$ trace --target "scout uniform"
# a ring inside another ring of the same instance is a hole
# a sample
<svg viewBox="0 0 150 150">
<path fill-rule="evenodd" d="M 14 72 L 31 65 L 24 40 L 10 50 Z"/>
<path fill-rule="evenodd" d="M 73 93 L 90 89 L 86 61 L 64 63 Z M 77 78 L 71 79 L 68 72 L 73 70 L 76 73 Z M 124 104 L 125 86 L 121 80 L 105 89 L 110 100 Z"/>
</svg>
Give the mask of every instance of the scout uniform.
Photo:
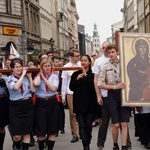
<svg viewBox="0 0 150 150">
<path fill-rule="evenodd" d="M 130 112 L 130 108 L 128 107 L 122 107 L 121 104 L 121 90 L 119 89 L 117 89 L 112 90 L 108 90 L 108 95 L 109 107 L 111 116 L 111 120 L 113 124 L 121 122 L 129 122 Z M 104 64 L 104 65 L 101 71 L 100 75 L 98 79 L 98 86 L 105 84 L 112 85 L 118 85 L 116 84 L 120 83 L 120 73 L 119 69 L 120 69 L 119 63 L 119 59 L 117 62 L 112 62 L 111 59 L 108 63 Z"/>
<path fill-rule="evenodd" d="M 8 79 L 6 83 L 9 91 L 10 107 L 10 114 L 9 112 L 10 119 L 10 123 L 12 130 L 12 135 L 23 135 L 30 134 L 32 131 L 33 127 L 34 113 L 34 109 L 31 97 L 32 97 L 32 94 L 30 90 L 30 84 L 29 80 L 27 76 L 25 76 L 22 82 L 21 88 L 16 91 L 15 89 L 14 91 L 14 86 L 18 80 L 20 78 L 13 74 L 8 78 Z"/>
<path fill-rule="evenodd" d="M 35 93 L 37 97 L 37 99 L 35 105 L 35 117 L 36 121 L 35 126 L 35 134 L 38 136 L 45 136 L 47 133 L 47 136 L 57 134 L 59 130 L 59 124 L 60 110 L 59 105 L 56 98 L 57 91 L 54 92 L 49 89 L 46 85 L 43 79 L 41 79 L 41 84 L 36 88 L 36 92 Z M 58 88 L 59 83 L 59 79 L 57 74 L 51 73 L 49 76 L 45 75 L 45 76 L 51 84 L 55 85 L 56 88 Z"/>
</svg>

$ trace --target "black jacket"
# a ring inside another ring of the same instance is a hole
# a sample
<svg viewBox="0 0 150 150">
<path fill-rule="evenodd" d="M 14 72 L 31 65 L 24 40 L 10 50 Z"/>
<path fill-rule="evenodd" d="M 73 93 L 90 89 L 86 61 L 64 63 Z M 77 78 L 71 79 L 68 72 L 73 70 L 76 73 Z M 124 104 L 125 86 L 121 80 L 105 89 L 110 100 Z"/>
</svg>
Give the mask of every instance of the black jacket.
<svg viewBox="0 0 150 150">
<path fill-rule="evenodd" d="M 87 73 L 87 76 L 82 78 L 83 79 L 76 80 L 77 76 L 82 73 L 81 70 L 74 72 L 71 78 L 70 85 L 70 91 L 71 89 L 74 93 L 73 94 L 73 112 L 77 114 L 82 114 L 93 113 L 95 109 L 97 102 L 97 100 L 94 85 L 94 75 L 90 69 Z"/>
<path fill-rule="evenodd" d="M 0 78 L 0 95 L 6 95 L 8 98 L 9 94 L 8 89 L 7 89 L 5 81 L 3 78 Z"/>
</svg>

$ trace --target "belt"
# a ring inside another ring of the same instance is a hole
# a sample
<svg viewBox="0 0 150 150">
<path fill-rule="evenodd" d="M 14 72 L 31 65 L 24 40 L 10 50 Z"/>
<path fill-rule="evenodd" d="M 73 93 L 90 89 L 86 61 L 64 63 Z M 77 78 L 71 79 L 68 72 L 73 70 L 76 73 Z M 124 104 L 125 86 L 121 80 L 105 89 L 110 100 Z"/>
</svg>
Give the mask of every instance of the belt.
<svg viewBox="0 0 150 150">
<path fill-rule="evenodd" d="M 57 97 L 56 96 L 55 94 L 54 96 L 53 96 L 46 98 L 37 97 L 37 99 L 42 100 L 51 100 Z"/>
<path fill-rule="evenodd" d="M 121 89 L 116 89 L 118 90 L 107 90 L 110 92 L 115 92 L 113 93 L 117 92 L 121 92 Z"/>
<path fill-rule="evenodd" d="M 0 97 L 1 98 L 3 98 L 7 96 L 5 94 L 1 94 Z"/>
<path fill-rule="evenodd" d="M 17 101 L 22 101 L 31 99 L 31 97 L 27 97 L 29 98 L 24 98 L 16 100 Z"/>
</svg>

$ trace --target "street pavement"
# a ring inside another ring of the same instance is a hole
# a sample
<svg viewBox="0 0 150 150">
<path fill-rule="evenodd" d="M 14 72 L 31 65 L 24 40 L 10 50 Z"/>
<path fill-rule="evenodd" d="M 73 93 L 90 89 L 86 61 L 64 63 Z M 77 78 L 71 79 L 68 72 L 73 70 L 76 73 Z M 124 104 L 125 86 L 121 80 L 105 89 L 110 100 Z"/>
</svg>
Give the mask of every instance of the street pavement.
<svg viewBox="0 0 150 150">
<path fill-rule="evenodd" d="M 65 134 L 59 134 L 59 135 L 56 140 L 54 148 L 54 150 L 83 150 L 82 145 L 82 144 L 81 140 L 75 143 L 71 143 L 70 141 L 72 138 L 70 130 L 69 118 L 69 114 L 67 108 L 65 111 L 66 115 L 65 132 Z M 137 137 L 134 137 L 134 120 L 133 113 L 131 119 L 130 117 L 129 130 L 132 143 L 132 150 L 146 150 L 143 145 L 140 144 Z M 91 150 L 97 150 L 97 144 L 96 146 L 98 130 L 99 127 L 97 126 L 93 128 L 91 145 L 90 146 Z M 105 145 L 104 150 L 112 150 L 113 140 L 112 142 L 111 127 L 111 123 L 110 123 L 108 131 L 107 138 Z M 7 127 L 6 129 L 6 136 L 4 146 L 4 150 L 12 150 L 12 141 L 8 132 Z M 30 147 L 30 150 L 38 150 L 38 147 L 37 142 L 36 142 L 34 147 Z M 119 136 L 119 146 L 120 144 L 120 134 Z M 36 140 L 36 137 L 35 138 Z"/>
</svg>

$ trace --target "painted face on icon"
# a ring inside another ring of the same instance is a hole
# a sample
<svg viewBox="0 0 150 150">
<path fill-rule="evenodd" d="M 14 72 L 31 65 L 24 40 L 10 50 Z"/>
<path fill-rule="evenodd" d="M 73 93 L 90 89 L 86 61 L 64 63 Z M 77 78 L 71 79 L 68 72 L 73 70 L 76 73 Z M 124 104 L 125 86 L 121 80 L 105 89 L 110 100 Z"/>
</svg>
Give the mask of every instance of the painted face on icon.
<svg viewBox="0 0 150 150">
<path fill-rule="evenodd" d="M 144 56 L 146 52 L 146 46 L 144 45 L 140 45 L 139 48 L 139 52 L 141 56 Z"/>
</svg>

